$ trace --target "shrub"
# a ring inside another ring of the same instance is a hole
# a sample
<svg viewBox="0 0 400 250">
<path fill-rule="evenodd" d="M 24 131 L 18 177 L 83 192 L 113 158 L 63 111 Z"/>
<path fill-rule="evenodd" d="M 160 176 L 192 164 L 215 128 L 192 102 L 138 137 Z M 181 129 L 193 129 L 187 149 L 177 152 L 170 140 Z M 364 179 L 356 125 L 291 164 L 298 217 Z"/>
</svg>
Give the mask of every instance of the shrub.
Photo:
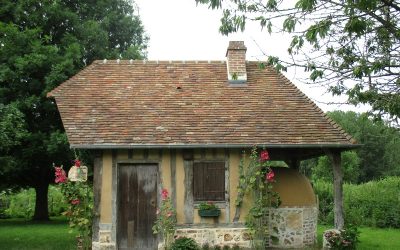
<svg viewBox="0 0 400 250">
<path fill-rule="evenodd" d="M 23 218 L 27 219 L 31 217 L 33 215 L 35 204 L 35 193 L 34 189 L 24 189 L 18 192 L 19 193 L 9 194 L 8 197 L 9 203 L 8 208 L 5 209 L 5 214 L 7 217 L 18 218 Z"/>
<path fill-rule="evenodd" d="M 5 191 L 0 192 L 0 218 L 29 218 L 33 215 L 35 206 L 35 200 L 36 196 L 34 188 L 24 189 L 12 192 L 11 190 Z M 64 198 L 58 186 L 50 185 L 48 192 L 48 207 L 50 216 L 60 216 L 67 209 L 67 205 L 64 202 Z"/>
<path fill-rule="evenodd" d="M 358 240 L 359 234 L 358 229 L 354 226 L 350 224 L 342 230 L 341 229 L 339 234 L 334 231 L 329 231 L 324 234 L 324 236 L 327 240 L 331 249 L 339 250 L 344 249 L 356 249 L 357 243 L 360 241 Z"/>
<path fill-rule="evenodd" d="M 377 227 L 387 227 L 400 228 L 400 217 L 398 216 L 400 209 L 400 177 L 388 177 L 379 181 L 373 181 L 358 185 L 350 184 L 344 184 L 344 200 L 345 220 L 348 222 L 359 225 Z M 332 183 L 321 181 L 317 181 L 312 184 L 319 199 L 319 218 L 322 223 L 333 224 L 333 190 Z"/>
<path fill-rule="evenodd" d="M 210 250 L 210 247 L 208 243 L 204 243 L 206 244 L 203 244 L 201 249 L 204 250 Z"/>
<path fill-rule="evenodd" d="M 171 245 L 170 250 L 199 250 L 200 248 L 200 247 L 192 238 L 182 237 L 178 237 Z"/>
</svg>

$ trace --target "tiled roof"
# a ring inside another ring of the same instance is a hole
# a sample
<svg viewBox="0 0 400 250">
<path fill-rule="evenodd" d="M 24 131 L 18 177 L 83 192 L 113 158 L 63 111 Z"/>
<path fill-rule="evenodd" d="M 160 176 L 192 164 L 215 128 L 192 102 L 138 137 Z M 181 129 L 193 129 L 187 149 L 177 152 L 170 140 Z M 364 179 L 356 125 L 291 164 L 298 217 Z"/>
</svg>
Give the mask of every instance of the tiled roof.
<svg viewBox="0 0 400 250">
<path fill-rule="evenodd" d="M 324 113 L 285 77 L 271 69 L 260 69 L 257 62 L 247 62 L 247 86 L 230 86 L 227 80 L 226 63 L 218 61 L 185 62 L 127 61 L 95 61 L 94 63 L 52 91 L 48 95 L 55 97 L 71 147 L 143 147 L 156 145 L 162 147 L 208 145 L 221 146 L 228 145 L 232 146 L 249 145 L 310 145 L 333 145 L 346 147 L 354 144 L 353 140 L 339 127 L 326 117 Z"/>
</svg>

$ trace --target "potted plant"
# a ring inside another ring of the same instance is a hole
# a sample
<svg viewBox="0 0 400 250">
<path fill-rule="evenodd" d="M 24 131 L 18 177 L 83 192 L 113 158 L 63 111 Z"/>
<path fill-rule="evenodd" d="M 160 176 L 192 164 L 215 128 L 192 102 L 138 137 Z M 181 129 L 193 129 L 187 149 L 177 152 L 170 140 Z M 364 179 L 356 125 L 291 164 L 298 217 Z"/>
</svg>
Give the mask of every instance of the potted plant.
<svg viewBox="0 0 400 250">
<path fill-rule="evenodd" d="M 207 202 L 201 202 L 198 207 L 198 212 L 199 216 L 204 217 L 217 217 L 219 216 L 221 211 L 220 210 L 213 202 L 209 201 Z"/>
</svg>

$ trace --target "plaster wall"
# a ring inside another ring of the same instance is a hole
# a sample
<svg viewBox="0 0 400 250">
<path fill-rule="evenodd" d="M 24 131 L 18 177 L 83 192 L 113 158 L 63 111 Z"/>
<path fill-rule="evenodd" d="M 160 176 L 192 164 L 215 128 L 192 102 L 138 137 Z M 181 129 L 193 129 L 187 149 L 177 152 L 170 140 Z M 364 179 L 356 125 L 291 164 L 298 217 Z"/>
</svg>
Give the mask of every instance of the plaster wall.
<svg viewBox="0 0 400 250">
<path fill-rule="evenodd" d="M 239 182 L 239 167 L 242 151 L 238 149 L 193 149 L 193 157 L 191 161 L 184 160 L 184 151 L 177 149 L 150 149 L 148 150 L 104 150 L 102 154 L 101 197 L 99 205 L 100 216 L 98 238 L 100 242 L 94 242 L 94 246 L 105 246 L 109 249 L 116 245 L 116 221 L 117 171 L 119 163 L 153 163 L 159 165 L 158 190 L 159 194 L 162 187 L 168 189 L 177 213 L 178 228 L 184 230 L 192 228 L 242 228 L 251 203 L 251 196 L 246 196 L 240 210 L 237 210 L 235 203 L 237 196 L 237 186 Z M 187 188 L 192 186 L 192 181 L 188 177 L 194 161 L 224 161 L 226 169 L 225 183 L 226 193 L 225 201 L 215 203 L 221 208 L 221 215 L 217 218 L 203 218 L 198 215 L 197 203 L 190 199 L 191 194 Z M 276 169 L 277 182 L 274 188 L 279 192 L 283 203 L 282 207 L 315 205 L 315 198 L 311 186 L 306 178 L 293 171 L 284 169 Z M 240 216 L 237 221 L 233 221 L 237 212 Z M 249 160 L 246 155 L 245 161 Z"/>
</svg>

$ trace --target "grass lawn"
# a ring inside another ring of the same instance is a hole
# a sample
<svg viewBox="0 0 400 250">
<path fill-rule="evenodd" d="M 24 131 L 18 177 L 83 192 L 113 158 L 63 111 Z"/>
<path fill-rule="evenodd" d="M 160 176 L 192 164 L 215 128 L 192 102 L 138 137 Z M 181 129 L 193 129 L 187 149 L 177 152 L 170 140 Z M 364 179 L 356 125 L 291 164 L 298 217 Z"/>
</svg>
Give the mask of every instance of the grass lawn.
<svg viewBox="0 0 400 250">
<path fill-rule="evenodd" d="M 69 250 L 76 249 L 76 244 L 75 235 L 72 233 L 68 233 L 69 229 L 66 219 L 58 217 L 56 218 L 52 218 L 50 222 L 39 222 L 27 221 L 23 219 L 0 219 L 0 249 L 15 250 L 33 249 L 42 250 Z"/>
<path fill-rule="evenodd" d="M 359 227 L 360 235 L 359 239 L 360 241 L 357 249 L 364 250 L 400 250 L 400 229 L 385 229 L 377 228 Z M 322 225 L 318 225 L 318 245 L 322 247 L 322 232 L 333 227 L 330 226 Z"/>
</svg>

